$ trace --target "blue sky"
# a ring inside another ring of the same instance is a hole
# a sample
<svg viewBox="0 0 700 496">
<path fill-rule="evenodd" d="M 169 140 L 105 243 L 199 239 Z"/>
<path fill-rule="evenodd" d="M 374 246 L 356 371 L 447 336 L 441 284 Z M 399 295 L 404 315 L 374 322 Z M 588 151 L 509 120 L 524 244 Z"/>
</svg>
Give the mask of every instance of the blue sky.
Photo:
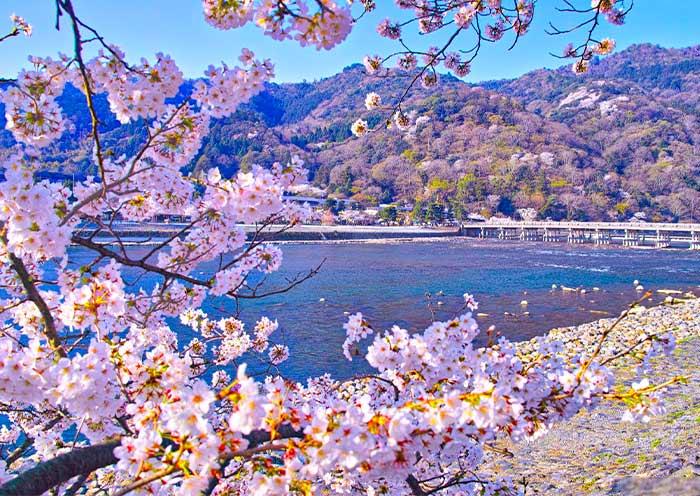
<svg viewBox="0 0 700 496">
<path fill-rule="evenodd" d="M 83 20 L 97 29 L 109 40 L 123 48 L 131 60 L 161 51 L 172 56 L 187 76 L 196 77 L 211 63 L 235 62 L 242 47 L 252 48 L 258 56 L 271 58 L 275 64 L 278 82 L 312 80 L 331 75 L 358 61 L 367 53 L 388 54 L 396 48 L 396 42 L 380 39 L 375 31 L 376 24 L 387 15 L 394 18 L 400 13 L 391 0 L 378 0 L 379 8 L 363 19 L 343 45 L 330 52 L 301 47 L 292 42 L 281 43 L 263 36 L 261 31 L 253 26 L 227 31 L 218 31 L 204 22 L 199 0 L 74 0 L 76 11 Z M 555 13 L 554 6 L 561 4 L 560 0 L 540 0 L 532 30 L 512 51 L 507 52 L 508 42 L 486 47 L 475 62 L 468 80 L 473 81 L 514 77 L 540 67 L 556 67 L 563 62 L 550 56 L 549 52 L 559 53 L 567 41 L 575 41 L 584 33 L 578 33 L 565 38 L 548 36 L 544 32 L 548 20 L 553 18 L 563 25 L 574 20 Z M 637 0 L 626 25 L 621 27 L 604 26 L 598 35 L 615 37 L 620 49 L 635 43 L 649 42 L 669 47 L 682 47 L 700 43 L 700 31 L 696 23 L 696 0 L 674 2 L 670 13 L 659 15 L 658 0 Z M 29 54 L 53 55 L 60 51 L 71 52 L 71 41 L 67 22 L 58 33 L 54 28 L 55 12 L 53 0 L 1 0 L 0 5 L 0 34 L 10 27 L 8 16 L 13 13 L 24 16 L 35 28 L 32 38 L 15 38 L 0 44 L 0 77 L 11 77 L 24 65 Z M 408 40 L 416 47 L 426 48 L 426 37 L 413 36 Z M 574 0 L 581 6 L 590 5 L 589 0 Z M 465 38 L 460 48 L 469 48 Z"/>
</svg>

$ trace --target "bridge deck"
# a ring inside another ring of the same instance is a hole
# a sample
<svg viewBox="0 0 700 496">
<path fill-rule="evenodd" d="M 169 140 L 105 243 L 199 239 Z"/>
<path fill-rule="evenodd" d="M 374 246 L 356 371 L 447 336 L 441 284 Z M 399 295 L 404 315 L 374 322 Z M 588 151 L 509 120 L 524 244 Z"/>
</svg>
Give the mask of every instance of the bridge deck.
<svg viewBox="0 0 700 496">
<path fill-rule="evenodd" d="M 467 236 L 476 235 L 481 238 L 495 238 L 507 240 L 554 242 L 566 241 L 573 244 L 592 243 L 598 245 L 619 244 L 632 247 L 652 246 L 656 248 L 664 248 L 685 246 L 693 250 L 700 250 L 700 224 L 647 223 L 597 222 L 548 222 L 544 221 L 514 222 L 487 222 L 463 224 L 460 231 Z"/>
<path fill-rule="evenodd" d="M 685 224 L 671 223 L 643 223 L 621 222 L 549 222 L 545 221 L 499 222 L 485 222 L 462 224 L 463 229 L 478 228 L 543 229 L 559 229 L 566 230 L 570 229 L 591 231 L 600 230 L 609 230 L 622 231 L 626 230 L 635 231 L 644 231 L 685 232 L 700 232 L 700 223 L 689 223 Z"/>
</svg>

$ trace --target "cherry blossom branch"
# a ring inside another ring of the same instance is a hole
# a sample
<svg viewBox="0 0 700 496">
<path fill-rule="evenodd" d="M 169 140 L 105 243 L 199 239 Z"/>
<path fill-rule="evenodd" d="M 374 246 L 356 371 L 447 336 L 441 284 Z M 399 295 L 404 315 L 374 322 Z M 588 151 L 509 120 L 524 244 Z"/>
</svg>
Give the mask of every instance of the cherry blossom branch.
<svg viewBox="0 0 700 496">
<path fill-rule="evenodd" d="M 21 445 L 15 449 L 4 459 L 6 466 L 9 466 L 20 458 L 33 444 L 33 439 L 26 435 Z"/>
<path fill-rule="evenodd" d="M 73 243 L 84 247 L 96 252 L 105 257 L 116 261 L 126 266 L 140 268 L 145 271 L 158 274 L 167 279 L 175 279 L 195 285 L 210 288 L 212 287 L 212 281 L 198 279 L 179 272 L 169 270 L 150 263 L 144 260 L 135 260 L 110 250 L 107 246 L 77 235 L 75 235 L 71 238 Z M 298 276 L 292 279 L 288 280 L 288 285 L 282 288 L 272 290 L 259 294 L 255 290 L 249 294 L 239 294 L 234 291 L 227 293 L 229 296 L 242 299 L 258 299 L 285 293 L 309 279 L 317 275 L 320 271 L 325 261 L 325 258 L 319 265 L 311 269 L 302 276 Z"/>
<path fill-rule="evenodd" d="M 115 60 L 119 61 L 128 71 L 133 72 L 140 72 L 128 64 L 112 46 L 108 44 L 105 40 L 99 33 L 99 32 L 79 19 L 80 18 L 74 17 L 78 24 L 92 33 L 94 37 L 91 41 L 98 41 L 108 52 L 114 56 Z M 83 40 L 86 42 L 88 40 Z"/>
<path fill-rule="evenodd" d="M 418 479 L 412 474 L 407 477 L 406 482 L 411 490 L 414 496 L 426 496 L 429 494 L 423 490 Z"/>
<path fill-rule="evenodd" d="M 84 475 L 79 476 L 75 482 L 70 486 L 66 489 L 62 496 L 75 496 L 83 487 L 83 486 L 89 477 L 89 475 L 82 474 Z"/>
<path fill-rule="evenodd" d="M 398 128 L 403 131 L 410 129 L 410 119 L 404 114 L 403 107 L 411 90 L 422 77 L 425 88 L 438 84 L 438 66 L 442 64 L 457 77 L 465 77 L 470 71 L 470 66 L 479 54 L 482 42 L 494 43 L 502 39 L 507 32 L 515 33 L 508 49 L 512 50 L 531 27 L 537 0 L 512 0 L 512 8 L 505 5 L 505 1 L 489 2 L 400 2 L 399 9 L 414 10 L 408 19 L 395 22 L 385 19 L 376 28 L 381 36 L 398 41 L 404 50 L 397 51 L 385 57 L 373 56 L 365 57 L 364 63 L 368 73 L 381 77 L 406 77 L 411 79 L 400 95 L 391 106 L 381 107 L 379 95 L 370 92 L 365 103 L 369 111 L 375 109 L 389 111 L 389 118 L 384 121 L 389 126 L 393 117 Z M 627 9 L 617 8 L 625 5 L 625 0 L 594 0 L 590 8 L 578 9 L 568 0 L 563 0 L 565 7 L 559 7 L 557 11 L 575 14 L 591 14 L 589 18 L 567 29 L 556 28 L 552 22 L 547 33 L 551 35 L 569 34 L 588 26 L 586 40 L 577 48 L 567 47 L 563 56 L 552 55 L 561 58 L 578 58 L 573 70 L 578 73 L 585 72 L 594 54 L 605 55 L 614 50 L 615 42 L 610 39 L 596 40 L 594 34 L 604 16 L 611 24 L 621 24 L 634 5 L 631 1 Z M 418 50 L 409 48 L 404 41 L 403 30 L 414 24 L 418 24 L 419 34 L 429 38 L 455 24 L 458 28 L 440 49 Z M 476 40 L 472 47 L 449 54 L 445 51 L 467 32 L 470 26 Z M 370 129 L 365 119 L 358 119 L 351 127 L 352 134 L 360 136 L 372 130 L 377 131 L 381 126 Z M 407 73 L 401 74 L 388 70 L 380 71 L 389 60 L 397 57 L 398 67 Z M 416 74 L 412 72 L 417 66 L 417 56 L 424 57 L 424 62 Z M 462 59 L 459 54 L 469 54 L 468 59 Z M 490 21 L 483 30 L 481 25 Z"/>
<path fill-rule="evenodd" d="M 106 187 L 106 182 L 104 164 L 104 159 L 102 153 L 101 139 L 98 131 L 99 121 L 96 110 L 94 106 L 92 85 L 89 74 L 82 55 L 83 43 L 80 31 L 80 25 L 72 4 L 71 0 L 57 0 L 57 4 L 67 12 L 72 22 L 74 38 L 74 53 L 83 81 L 87 106 L 90 114 L 92 130 L 92 136 L 95 146 L 95 155 L 97 159 L 99 172 L 101 176 L 103 189 Z M 106 189 L 103 193 L 106 194 Z"/>
<path fill-rule="evenodd" d="M 81 208 L 104 195 L 106 191 L 110 191 L 134 178 L 136 175 L 145 173 L 156 168 L 156 165 L 150 165 L 142 167 L 137 170 L 136 165 L 141 161 L 148 149 L 152 146 L 153 142 L 166 128 L 166 127 L 184 106 L 187 102 L 185 101 L 178 105 L 173 113 L 168 120 L 164 123 L 164 127 L 160 129 L 154 134 L 149 133 L 148 138 L 144 144 L 129 162 L 129 167 L 125 173 L 118 179 L 107 185 L 103 185 L 102 190 L 96 191 L 75 203 L 67 213 L 62 218 L 60 222 L 61 226 L 65 225 L 74 217 L 79 214 Z"/>
<path fill-rule="evenodd" d="M 629 346 L 618 353 L 607 358 L 601 361 L 600 365 L 604 366 L 621 358 L 627 356 L 631 355 L 633 351 L 648 342 L 653 342 L 654 340 L 659 338 L 659 334 L 651 334 Z"/>
<path fill-rule="evenodd" d="M 235 298 L 244 299 L 257 299 L 266 298 L 270 296 L 278 295 L 286 293 L 305 282 L 306 281 L 319 274 L 322 267 L 327 259 L 324 258 L 317 266 L 303 273 L 304 272 L 298 274 L 293 278 L 287 279 L 288 285 L 278 289 L 267 291 L 263 293 L 258 293 L 254 291 L 250 294 L 240 294 L 236 293 L 229 295 Z"/>
<path fill-rule="evenodd" d="M 8 39 L 19 35 L 19 30 L 16 28 L 14 28 L 10 33 L 0 37 L 0 42 L 2 42 Z"/>
<path fill-rule="evenodd" d="M 31 36 L 32 32 L 32 28 L 23 18 L 13 14 L 10 18 L 14 25 L 8 34 L 0 36 L 0 42 L 6 41 L 8 39 L 19 35 L 23 32 L 27 36 Z"/>
<path fill-rule="evenodd" d="M 597 0 L 592 3 L 592 7 L 585 9 L 580 9 L 568 0 L 562 0 L 568 6 L 564 8 L 557 8 L 558 12 L 589 15 L 590 17 L 568 28 L 559 28 L 551 22 L 546 33 L 552 36 L 567 35 L 577 31 L 589 25 L 584 41 L 574 48 L 570 43 L 561 56 L 550 52 L 552 56 L 562 59 L 578 59 L 574 67 L 575 72 L 579 73 L 587 71 L 589 61 L 595 53 L 605 55 L 614 49 L 614 41 L 607 39 L 601 41 L 594 39 L 594 34 L 601 22 L 601 17 L 606 16 L 611 23 L 616 25 L 623 24 L 626 17 L 635 5 L 632 0 L 626 9 L 622 10 L 614 6 L 615 2 L 607 0 Z M 624 5 L 624 0 L 619 3 Z"/>
<path fill-rule="evenodd" d="M 74 477 L 89 474 L 100 468 L 115 464 L 118 460 L 112 451 L 119 445 L 119 441 L 112 441 L 107 443 L 92 445 L 85 448 L 77 448 L 46 461 L 40 463 L 0 486 L 0 496 L 19 496 L 40 495 L 59 485 L 69 481 Z"/>
<path fill-rule="evenodd" d="M 53 350 L 61 357 L 65 357 L 66 353 L 62 346 L 62 343 L 57 331 L 53 316 L 47 304 L 36 287 L 29 272 L 21 259 L 8 250 L 7 254 L 13 269 L 17 274 L 29 300 L 35 304 L 41 315 L 44 322 L 44 332 Z M 7 241 L 4 235 L 1 235 L 2 241 L 7 247 Z"/>
<path fill-rule="evenodd" d="M 113 496 L 124 496 L 133 491 L 164 478 L 180 470 L 174 464 L 162 470 L 157 471 L 142 479 L 137 480 L 122 489 L 115 492 Z"/>
<path fill-rule="evenodd" d="M 651 292 L 647 290 L 643 296 L 631 304 L 629 306 L 609 327 L 605 329 L 597 343 L 596 347 L 591 355 L 582 366 L 578 375 L 579 380 L 590 366 L 593 363 L 600 353 L 605 342 L 614 329 L 626 318 L 630 315 L 631 311 L 638 306 L 644 301 L 652 296 Z"/>
<path fill-rule="evenodd" d="M 670 386 L 680 383 L 687 383 L 689 376 L 683 375 L 675 376 L 662 383 L 649 386 L 637 389 L 632 389 L 624 393 L 615 392 L 603 394 L 602 397 L 611 400 L 625 400 L 631 398 L 638 398 L 644 395 L 666 389 Z"/>
<path fill-rule="evenodd" d="M 116 447 L 121 446 L 118 440 L 76 449 L 40 463 L 0 486 L 0 496 L 19 496 L 40 495 L 59 485 L 63 484 L 77 476 L 88 475 L 96 470 L 116 464 L 118 459 L 113 452 Z M 243 437 L 248 441 L 251 448 L 256 448 L 271 441 L 270 431 L 256 430 Z M 303 433 L 290 425 L 285 424 L 279 427 L 277 440 L 303 437 Z M 125 494 L 137 488 L 174 472 L 175 467 L 169 467 L 170 473 L 157 473 L 158 477 L 142 484 L 128 488 L 130 490 L 119 494 Z M 141 479 L 135 483 L 141 482 L 146 479 Z"/>
</svg>

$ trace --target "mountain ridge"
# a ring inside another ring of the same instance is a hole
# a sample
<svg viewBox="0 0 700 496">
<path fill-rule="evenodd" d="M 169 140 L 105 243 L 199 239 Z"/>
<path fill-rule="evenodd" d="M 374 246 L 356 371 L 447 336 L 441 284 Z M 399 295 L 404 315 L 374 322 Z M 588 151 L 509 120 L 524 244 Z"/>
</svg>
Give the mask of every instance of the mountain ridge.
<svg viewBox="0 0 700 496">
<path fill-rule="evenodd" d="M 331 196 L 350 197 L 368 204 L 386 203 L 437 204 L 450 207 L 458 218 L 470 213 L 512 215 L 517 208 L 534 208 L 542 219 L 616 220 L 642 214 L 653 220 L 698 220 L 700 212 L 700 46 L 677 49 L 647 44 L 633 46 L 603 59 L 592 61 L 590 73 L 578 77 L 569 68 L 537 69 L 514 79 L 468 83 L 443 75 L 437 89 L 411 91 L 402 107 L 416 116 L 417 124 L 407 133 L 381 128 L 359 139 L 351 137 L 349 126 L 359 116 L 376 125 L 387 116 L 364 108 L 364 96 L 374 90 L 390 103 L 405 89 L 406 78 L 369 78 L 357 63 L 337 74 L 314 82 L 267 84 L 264 91 L 238 110 L 232 118 L 216 120 L 191 169 L 203 170 L 218 166 L 227 177 L 256 163 L 267 165 L 298 153 L 310 164 L 313 184 L 326 189 Z M 60 99 L 71 127 L 50 151 L 46 169 L 82 174 L 94 173 L 86 140 L 89 125 L 79 91 L 69 87 Z M 118 126 L 102 98 L 98 100 L 104 120 L 105 144 L 117 154 L 131 154 L 144 138 L 135 125 Z M 8 132 L 1 131 L 0 148 L 13 144 Z"/>
</svg>

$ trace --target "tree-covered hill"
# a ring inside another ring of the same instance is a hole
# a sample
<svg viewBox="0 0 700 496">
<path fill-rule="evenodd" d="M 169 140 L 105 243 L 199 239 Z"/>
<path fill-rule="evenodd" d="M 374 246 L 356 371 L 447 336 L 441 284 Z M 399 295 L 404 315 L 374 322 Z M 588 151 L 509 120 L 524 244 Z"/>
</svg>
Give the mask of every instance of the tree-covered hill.
<svg viewBox="0 0 700 496">
<path fill-rule="evenodd" d="M 406 77 L 369 77 L 358 64 L 330 78 L 295 84 L 271 84 L 231 118 L 216 121 L 191 169 L 217 166 L 228 176 L 255 163 L 267 165 L 296 153 L 304 157 L 312 170 L 312 180 L 332 195 L 355 198 L 368 203 L 435 203 L 449 206 L 458 217 L 473 212 L 510 215 L 518 208 L 535 208 L 542 218 L 621 219 L 642 211 L 650 220 L 700 220 L 700 47 L 668 49 L 650 45 L 638 45 L 594 63 L 588 75 L 576 75 L 568 68 L 534 71 L 516 79 L 472 85 L 444 75 L 439 91 L 412 90 L 403 106 L 417 122 L 408 133 L 382 128 L 361 138 L 351 137 L 350 124 L 360 116 L 375 125 L 387 117 L 380 112 L 364 110 L 364 95 L 373 90 L 391 105 L 408 84 Z M 70 86 L 60 99 L 70 123 L 61 140 L 50 151 L 49 170 L 79 175 L 95 173 L 86 139 L 91 125 L 80 92 Z M 134 126 L 119 126 L 102 97 L 97 102 L 107 146 L 117 155 L 133 153 L 145 138 Z M 1 131 L 0 150 L 13 144 L 9 132 Z"/>
</svg>

